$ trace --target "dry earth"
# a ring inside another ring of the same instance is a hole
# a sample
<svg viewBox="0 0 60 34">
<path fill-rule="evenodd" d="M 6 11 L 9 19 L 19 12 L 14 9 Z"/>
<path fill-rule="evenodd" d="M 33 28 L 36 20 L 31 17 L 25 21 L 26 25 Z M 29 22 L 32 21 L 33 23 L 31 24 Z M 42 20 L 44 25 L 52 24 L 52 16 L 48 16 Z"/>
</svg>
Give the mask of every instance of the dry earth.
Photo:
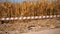
<svg viewBox="0 0 60 34">
<path fill-rule="evenodd" d="M 60 34 L 60 28 L 56 28 L 58 29 L 51 29 L 43 30 L 38 32 L 34 32 L 24 33 L 25 34 Z"/>
<path fill-rule="evenodd" d="M 0 33 L 1 34 L 19 34 L 24 33 L 31 34 L 27 32 L 31 32 L 32 33 L 33 32 L 33 34 L 36 34 L 34 32 L 37 32 L 37 34 L 39 34 L 40 31 L 42 31 L 42 33 L 46 31 L 44 30 L 49 30 L 45 32 L 47 33 L 48 31 L 48 33 L 53 31 L 56 32 L 58 30 L 59 33 L 60 31 L 60 29 L 57 29 L 57 30 L 54 28 L 60 28 L 60 18 L 56 18 L 52 19 L 46 19 L 34 20 L 28 21 L 18 22 L 18 21 L 15 23 L 8 23 L 0 24 L 0 31 L 3 31 L 1 32 Z M 51 29 L 51 30 L 50 31 L 50 29 Z M 56 30 L 54 30 L 54 29 L 55 29 Z"/>
</svg>

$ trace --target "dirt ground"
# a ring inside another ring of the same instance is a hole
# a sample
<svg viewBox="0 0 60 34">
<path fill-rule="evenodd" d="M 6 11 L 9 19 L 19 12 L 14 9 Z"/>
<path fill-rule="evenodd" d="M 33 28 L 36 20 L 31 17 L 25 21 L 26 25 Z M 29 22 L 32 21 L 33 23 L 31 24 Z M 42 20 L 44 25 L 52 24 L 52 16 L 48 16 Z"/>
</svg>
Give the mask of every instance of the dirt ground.
<svg viewBox="0 0 60 34">
<path fill-rule="evenodd" d="M 37 32 L 33 32 L 25 33 L 23 34 L 60 34 L 60 28 L 56 28 L 58 29 L 49 29 Z"/>
<path fill-rule="evenodd" d="M 28 21 L 30 20 L 22 22 L 18 23 L 20 22 L 12 23 L 8 23 L 0 24 L 0 31 L 3 31 L 1 32 L 0 33 L 1 34 L 18 34 L 23 33 L 34 32 L 38 32 L 43 31 L 47 29 L 48 29 L 48 32 L 50 28 L 51 29 L 60 28 L 60 18 L 56 18 L 52 19 L 46 19 L 34 20 Z M 60 29 L 59 30 L 60 32 Z M 47 33 L 47 32 L 46 31 L 46 33 Z"/>
</svg>

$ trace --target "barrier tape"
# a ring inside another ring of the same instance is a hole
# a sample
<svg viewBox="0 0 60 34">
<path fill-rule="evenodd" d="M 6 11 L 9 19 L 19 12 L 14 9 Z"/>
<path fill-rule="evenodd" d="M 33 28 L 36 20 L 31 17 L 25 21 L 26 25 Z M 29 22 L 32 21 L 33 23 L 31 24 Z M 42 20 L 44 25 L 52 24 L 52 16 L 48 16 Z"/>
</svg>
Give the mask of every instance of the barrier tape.
<svg viewBox="0 0 60 34">
<path fill-rule="evenodd" d="M 60 17 L 60 15 L 52 15 L 48 16 L 34 16 L 22 17 L 17 17 L 5 18 L 0 18 L 0 20 L 20 20 L 31 19 L 42 19 L 46 18 L 44 19 L 49 18 L 55 18 Z"/>
</svg>

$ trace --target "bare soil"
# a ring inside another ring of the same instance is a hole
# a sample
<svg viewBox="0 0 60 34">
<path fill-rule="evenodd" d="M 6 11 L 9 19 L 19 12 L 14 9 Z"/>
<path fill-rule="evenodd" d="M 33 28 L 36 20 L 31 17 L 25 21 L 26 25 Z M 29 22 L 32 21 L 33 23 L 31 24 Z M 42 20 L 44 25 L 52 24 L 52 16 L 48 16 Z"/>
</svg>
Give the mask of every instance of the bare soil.
<svg viewBox="0 0 60 34">
<path fill-rule="evenodd" d="M 5 32 L 1 34 L 3 34 L 7 33 L 5 34 L 10 33 L 8 34 L 15 33 L 19 33 L 17 34 L 22 33 L 35 32 L 44 31 L 42 30 L 51 29 L 60 28 L 60 18 L 56 18 L 52 19 L 46 19 L 34 20 L 30 20 L 32 21 L 27 20 L 20 22 L 12 23 L 8 23 L 0 24 L 0 31 Z"/>
</svg>

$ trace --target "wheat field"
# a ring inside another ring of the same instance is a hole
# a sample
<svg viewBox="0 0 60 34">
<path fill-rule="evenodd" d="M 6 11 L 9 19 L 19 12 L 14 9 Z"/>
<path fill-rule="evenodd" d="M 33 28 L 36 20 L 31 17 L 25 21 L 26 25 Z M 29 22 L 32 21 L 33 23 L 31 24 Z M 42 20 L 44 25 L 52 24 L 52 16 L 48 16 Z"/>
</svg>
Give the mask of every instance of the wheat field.
<svg viewBox="0 0 60 34">
<path fill-rule="evenodd" d="M 60 2 L 56 1 L 57 2 L 47 2 L 49 1 L 40 2 L 36 1 L 38 2 L 30 2 L 26 1 L 21 3 L 17 3 L 5 2 L 0 2 L 0 18 L 5 17 L 3 18 L 8 17 L 14 17 L 27 16 L 36 16 L 49 15 L 59 15 L 60 13 Z"/>
</svg>

